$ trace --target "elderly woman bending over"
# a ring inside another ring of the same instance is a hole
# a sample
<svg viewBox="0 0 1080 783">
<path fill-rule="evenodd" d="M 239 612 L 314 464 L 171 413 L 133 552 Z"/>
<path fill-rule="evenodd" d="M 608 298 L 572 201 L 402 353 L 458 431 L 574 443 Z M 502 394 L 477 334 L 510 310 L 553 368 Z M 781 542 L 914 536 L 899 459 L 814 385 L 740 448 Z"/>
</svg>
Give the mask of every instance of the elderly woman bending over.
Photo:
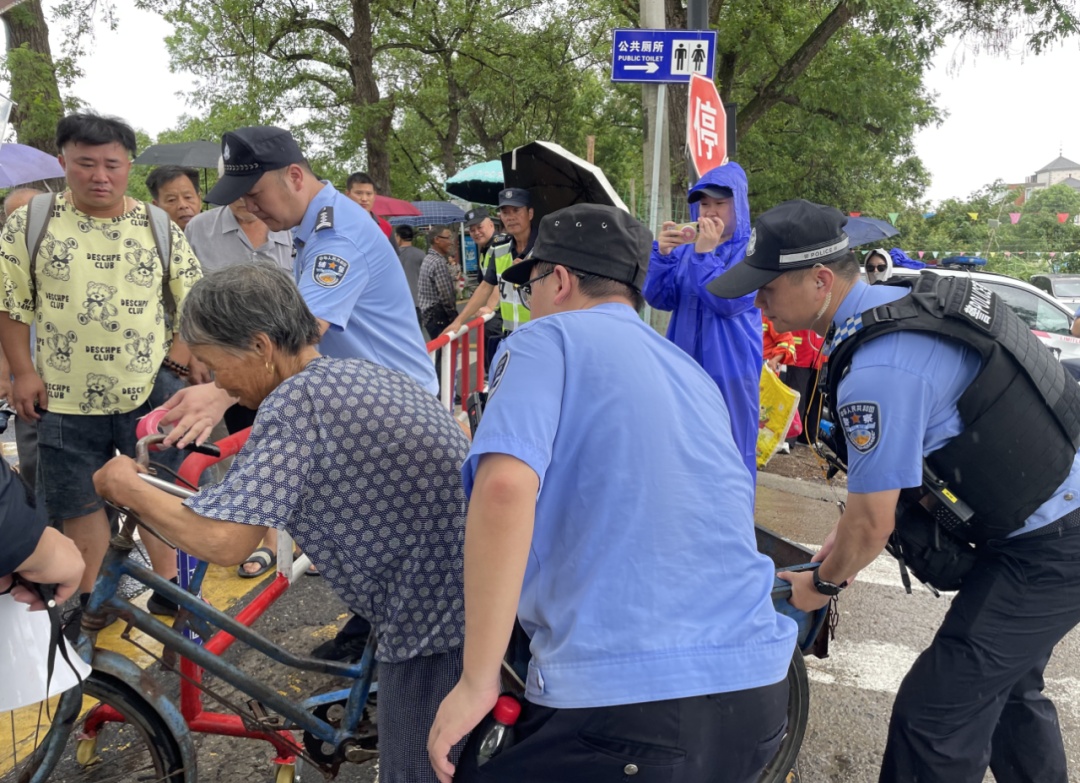
<svg viewBox="0 0 1080 783">
<path fill-rule="evenodd" d="M 366 361 L 325 358 L 316 351 L 319 329 L 290 276 L 271 264 L 246 264 L 215 271 L 191 288 L 182 314 L 181 333 L 197 357 L 214 372 L 216 384 L 258 412 L 249 439 L 222 481 L 183 501 L 140 481 L 134 461 L 118 456 L 94 476 L 99 494 L 132 510 L 190 554 L 219 565 L 240 564 L 257 547 L 266 526 L 289 531 L 349 608 L 370 621 L 378 634 L 380 766 L 381 781 L 435 781 L 424 744 L 438 706 L 461 675 L 463 632 L 462 548 L 466 506 L 459 471 L 469 444 L 451 414 L 409 376 Z"/>
</svg>

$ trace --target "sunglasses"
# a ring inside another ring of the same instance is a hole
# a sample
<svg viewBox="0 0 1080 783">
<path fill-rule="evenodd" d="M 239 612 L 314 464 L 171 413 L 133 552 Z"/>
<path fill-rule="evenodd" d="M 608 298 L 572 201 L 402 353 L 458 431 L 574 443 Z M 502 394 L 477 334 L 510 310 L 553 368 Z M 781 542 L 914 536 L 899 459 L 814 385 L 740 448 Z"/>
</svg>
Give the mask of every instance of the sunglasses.
<svg viewBox="0 0 1080 783">
<path fill-rule="evenodd" d="M 867 269 L 868 271 L 879 272 L 883 272 L 887 270 L 887 265 L 883 264 L 878 265 L 868 266 Z"/>
</svg>

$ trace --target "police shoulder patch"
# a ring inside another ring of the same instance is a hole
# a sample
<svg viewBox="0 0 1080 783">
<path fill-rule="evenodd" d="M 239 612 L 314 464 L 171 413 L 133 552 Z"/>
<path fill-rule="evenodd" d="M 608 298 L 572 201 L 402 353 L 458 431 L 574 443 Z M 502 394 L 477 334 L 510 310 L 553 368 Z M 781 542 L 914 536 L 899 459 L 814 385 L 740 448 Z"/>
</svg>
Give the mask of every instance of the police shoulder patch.
<svg viewBox="0 0 1080 783">
<path fill-rule="evenodd" d="M 334 224 L 333 210 L 333 206 L 324 206 L 317 214 L 313 232 L 317 232 L 324 229 L 332 228 Z"/>
<path fill-rule="evenodd" d="M 510 352 L 507 348 L 503 353 L 494 370 L 491 375 L 491 379 L 489 385 L 488 398 L 494 395 L 504 375 L 510 360 Z"/>
<path fill-rule="evenodd" d="M 874 449 L 880 440 L 880 408 L 876 402 L 861 401 L 842 405 L 838 410 L 838 415 L 848 441 L 859 453 L 867 453 Z"/>
<path fill-rule="evenodd" d="M 315 282 L 324 287 L 333 287 L 338 285 L 344 278 L 349 268 L 349 262 L 339 256 L 331 254 L 321 254 L 315 257 L 312 269 L 312 275 Z"/>
</svg>

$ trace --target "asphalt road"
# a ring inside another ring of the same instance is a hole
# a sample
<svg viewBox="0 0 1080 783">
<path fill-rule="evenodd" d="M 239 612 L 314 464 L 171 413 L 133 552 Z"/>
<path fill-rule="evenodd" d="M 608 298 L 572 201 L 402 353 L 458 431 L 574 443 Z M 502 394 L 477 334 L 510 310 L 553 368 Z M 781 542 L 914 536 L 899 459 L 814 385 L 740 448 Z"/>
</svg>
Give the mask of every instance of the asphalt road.
<svg viewBox="0 0 1080 783">
<path fill-rule="evenodd" d="M 840 621 L 827 659 L 806 658 L 811 685 L 810 720 L 798 767 L 803 783 L 875 783 L 893 699 L 902 678 L 919 653 L 929 644 L 949 605 L 949 596 L 937 597 L 916 581 L 911 595 L 905 594 L 895 561 L 886 554 L 861 574 L 839 601 Z M 763 474 L 759 476 L 757 521 L 794 541 L 817 547 L 838 518 L 837 501 L 844 491 L 813 483 Z M 1080 652 L 1080 629 L 1074 629 L 1057 647 L 1046 672 L 1046 692 L 1057 706 L 1072 779 L 1080 780 Z"/>
</svg>

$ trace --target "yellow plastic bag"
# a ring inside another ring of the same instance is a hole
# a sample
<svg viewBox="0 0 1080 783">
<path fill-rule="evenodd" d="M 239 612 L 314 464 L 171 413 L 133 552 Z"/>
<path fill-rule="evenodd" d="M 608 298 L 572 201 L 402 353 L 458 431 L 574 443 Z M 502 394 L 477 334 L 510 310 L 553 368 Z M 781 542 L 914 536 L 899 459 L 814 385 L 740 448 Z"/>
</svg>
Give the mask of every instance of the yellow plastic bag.
<svg viewBox="0 0 1080 783">
<path fill-rule="evenodd" d="M 760 376 L 760 390 L 759 427 L 756 454 L 757 467 L 761 469 L 767 464 L 786 437 L 798 408 L 799 393 L 784 384 L 765 364 Z"/>
</svg>

